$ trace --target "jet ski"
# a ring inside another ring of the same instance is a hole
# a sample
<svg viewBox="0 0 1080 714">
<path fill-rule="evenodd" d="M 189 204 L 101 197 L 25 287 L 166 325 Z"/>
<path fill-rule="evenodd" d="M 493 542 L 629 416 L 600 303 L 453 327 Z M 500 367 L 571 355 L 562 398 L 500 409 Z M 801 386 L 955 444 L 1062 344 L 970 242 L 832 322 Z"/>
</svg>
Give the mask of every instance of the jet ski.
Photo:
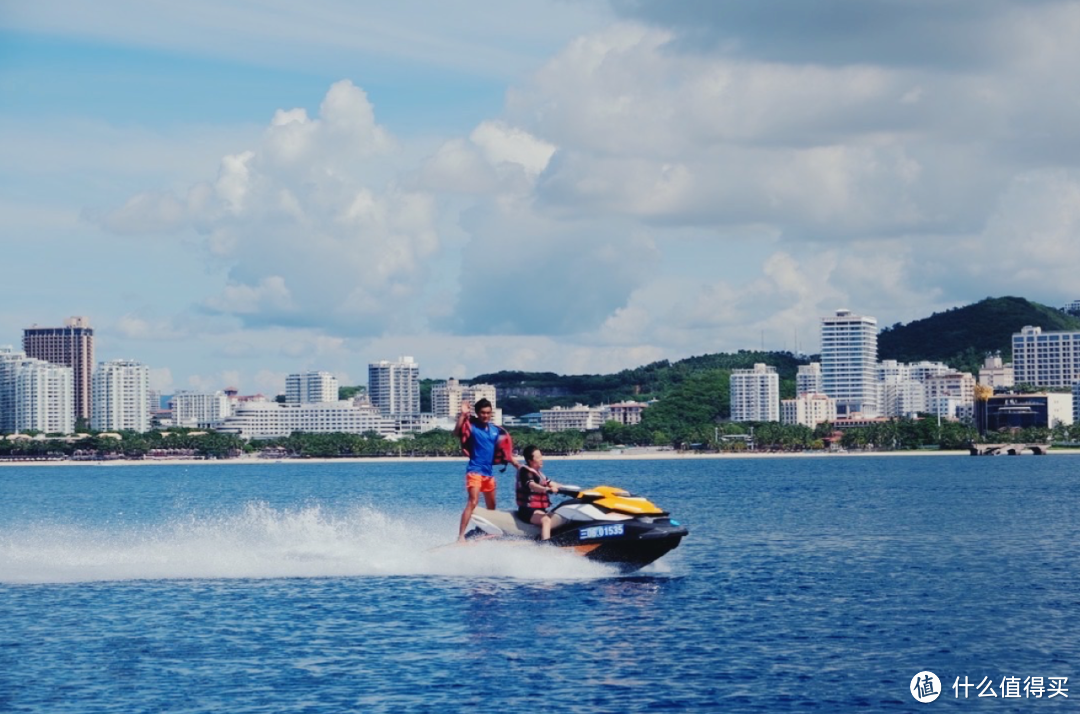
<svg viewBox="0 0 1080 714">
<path fill-rule="evenodd" d="M 586 489 L 576 486 L 562 485 L 557 493 L 570 497 L 547 511 L 563 517 L 565 521 L 552 530 L 550 544 L 571 550 L 589 559 L 613 565 L 625 573 L 637 570 L 655 561 L 676 547 L 689 530 L 648 500 L 616 487 L 602 486 Z M 490 510 L 476 507 L 465 533 L 466 540 L 473 541 L 484 539 L 521 540 L 539 540 L 540 527 L 521 520 L 514 511 Z"/>
</svg>

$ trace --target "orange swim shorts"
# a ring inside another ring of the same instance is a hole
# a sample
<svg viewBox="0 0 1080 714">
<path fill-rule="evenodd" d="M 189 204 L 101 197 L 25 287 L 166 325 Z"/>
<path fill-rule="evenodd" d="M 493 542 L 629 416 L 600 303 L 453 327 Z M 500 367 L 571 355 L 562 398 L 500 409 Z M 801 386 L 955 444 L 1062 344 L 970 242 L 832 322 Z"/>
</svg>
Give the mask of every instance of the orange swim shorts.
<svg viewBox="0 0 1080 714">
<path fill-rule="evenodd" d="M 482 493 L 494 492 L 496 487 L 494 476 L 485 476 L 481 474 L 473 472 L 466 473 L 466 489 L 477 488 Z"/>
</svg>

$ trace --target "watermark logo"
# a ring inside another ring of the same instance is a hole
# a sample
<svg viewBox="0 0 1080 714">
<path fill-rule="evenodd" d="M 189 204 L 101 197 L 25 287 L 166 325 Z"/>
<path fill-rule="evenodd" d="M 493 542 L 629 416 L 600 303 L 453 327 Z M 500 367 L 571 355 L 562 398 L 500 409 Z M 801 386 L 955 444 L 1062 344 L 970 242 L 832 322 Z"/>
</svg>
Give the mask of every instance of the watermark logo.
<svg viewBox="0 0 1080 714">
<path fill-rule="evenodd" d="M 910 689 L 913 697 L 918 701 L 922 703 L 927 703 L 935 701 L 941 694 L 941 684 L 939 678 L 933 672 L 927 671 L 922 671 L 915 675 L 911 680 Z"/>
</svg>

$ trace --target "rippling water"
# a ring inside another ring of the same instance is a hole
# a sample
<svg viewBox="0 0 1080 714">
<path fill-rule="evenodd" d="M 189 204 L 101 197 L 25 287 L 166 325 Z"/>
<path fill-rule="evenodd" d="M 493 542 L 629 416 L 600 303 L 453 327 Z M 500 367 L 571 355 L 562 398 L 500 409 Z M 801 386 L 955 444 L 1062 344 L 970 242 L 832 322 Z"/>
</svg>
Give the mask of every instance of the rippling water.
<svg viewBox="0 0 1080 714">
<path fill-rule="evenodd" d="M 1030 711 L 1061 709 L 1080 699 L 1078 534 L 1079 456 L 1047 457 L 864 457 L 587 462 L 551 460 L 550 476 L 570 483 L 619 485 L 654 499 L 692 529 L 682 547 L 632 577 L 551 549 L 493 544 L 448 549 L 463 500 L 462 464 L 423 462 L 392 464 L 260 464 L 0 467 L 0 712 L 260 712 L 534 711 L 835 711 L 921 707 L 908 692 L 910 679 L 924 669 L 938 674 L 944 691 L 934 706 Z M 1005 676 L 1069 677 L 1071 698 L 1007 699 L 998 684 Z M 953 680 L 966 677 L 974 683 L 990 678 L 998 698 L 954 697 Z M 500 505 L 510 506 L 512 479 L 500 476 Z"/>
</svg>

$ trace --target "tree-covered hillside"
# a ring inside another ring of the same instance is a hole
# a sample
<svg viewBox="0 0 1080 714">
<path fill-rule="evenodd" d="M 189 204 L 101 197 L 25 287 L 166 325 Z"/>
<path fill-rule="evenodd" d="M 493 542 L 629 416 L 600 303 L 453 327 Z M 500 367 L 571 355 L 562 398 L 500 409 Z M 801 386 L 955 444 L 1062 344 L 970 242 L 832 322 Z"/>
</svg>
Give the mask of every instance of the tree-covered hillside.
<svg viewBox="0 0 1080 714">
<path fill-rule="evenodd" d="M 977 303 L 939 313 L 904 325 L 899 323 L 883 329 L 879 336 L 879 359 L 893 359 L 903 362 L 912 362 L 921 360 L 942 361 L 957 369 L 977 373 L 986 354 L 999 352 L 1006 361 L 1011 360 L 1011 336 L 1026 325 L 1038 326 L 1046 330 L 1080 330 L 1080 319 L 1050 307 L 1016 297 L 986 298 Z"/>
<path fill-rule="evenodd" d="M 752 368 L 756 362 L 775 366 L 780 377 L 782 397 L 794 396 L 794 382 L 798 365 L 808 362 L 786 352 L 739 351 L 739 353 L 702 355 L 673 362 L 665 360 L 607 375 L 581 375 L 561 376 L 556 374 L 507 371 L 479 375 L 468 382 L 493 384 L 498 390 L 500 407 L 508 414 L 518 416 L 554 406 L 572 406 L 578 403 L 593 405 L 629 400 L 644 401 L 663 398 L 676 393 L 684 393 L 693 385 L 695 393 L 704 385 L 712 385 L 699 396 L 714 416 L 727 417 L 730 413 L 730 396 L 728 390 L 728 378 L 732 369 Z"/>
</svg>

